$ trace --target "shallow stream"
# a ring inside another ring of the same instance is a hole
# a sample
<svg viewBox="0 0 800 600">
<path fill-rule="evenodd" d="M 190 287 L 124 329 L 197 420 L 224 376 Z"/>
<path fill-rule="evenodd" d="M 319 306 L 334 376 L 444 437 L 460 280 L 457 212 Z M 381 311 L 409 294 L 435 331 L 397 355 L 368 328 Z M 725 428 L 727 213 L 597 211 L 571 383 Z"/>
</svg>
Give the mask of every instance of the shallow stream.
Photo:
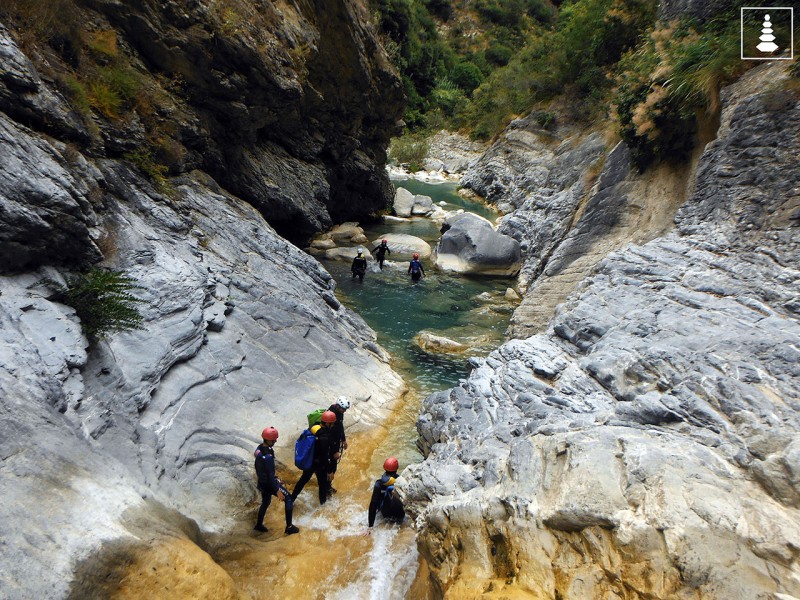
<svg viewBox="0 0 800 600">
<path fill-rule="evenodd" d="M 372 261 L 363 283 L 351 278 L 349 262 L 321 261 L 337 281 L 337 296 L 345 305 L 361 315 L 378 336 L 378 342 L 392 354 L 393 368 L 404 377 L 410 389 L 393 419 L 384 429 L 348 437 L 350 444 L 334 483 L 339 492 L 323 506 L 319 507 L 315 482 L 311 482 L 296 503 L 295 520 L 302 533 L 288 537 L 282 535 L 283 507 L 275 501 L 266 515 L 269 533 L 258 536 L 249 531 L 251 511 L 243 515 L 241 530 L 213 544 L 212 556 L 232 576 L 244 598 L 286 597 L 355 600 L 428 597 L 425 574 L 421 571 L 412 527 L 408 520 L 401 526 L 385 524 L 379 516 L 371 535 L 365 537 L 367 510 L 373 480 L 382 473 L 381 464 L 387 455 L 398 456 L 402 468 L 423 458 L 416 448 L 416 422 L 422 398 L 435 391 L 451 388 L 469 373 L 469 356 L 484 356 L 501 343 L 513 306 L 502 297 L 513 280 L 494 278 L 469 278 L 436 271 L 428 260 L 423 262 L 427 276 L 415 284 L 406 273 L 407 262 L 392 261 L 391 255 L 381 272 Z M 416 194 L 426 194 L 449 211 L 462 208 L 493 220 L 497 215 L 482 205 L 458 197 L 455 184 L 428 184 L 412 180 L 394 182 Z M 379 223 L 363 227 L 369 240 L 379 239 L 385 233 L 406 233 L 427 240 L 433 248 L 440 237 L 439 224 L 425 217 L 403 221 Z M 414 345 L 413 337 L 424 329 L 470 345 L 470 351 L 462 355 L 431 355 Z M 292 469 L 284 477 L 292 486 L 299 474 Z"/>
</svg>

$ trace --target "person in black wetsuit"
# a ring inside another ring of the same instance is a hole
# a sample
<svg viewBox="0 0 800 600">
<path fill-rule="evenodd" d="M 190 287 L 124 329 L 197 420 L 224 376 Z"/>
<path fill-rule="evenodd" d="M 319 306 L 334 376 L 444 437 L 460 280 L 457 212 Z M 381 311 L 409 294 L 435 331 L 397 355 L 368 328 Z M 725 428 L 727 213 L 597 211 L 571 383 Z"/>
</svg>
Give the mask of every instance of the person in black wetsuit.
<svg viewBox="0 0 800 600">
<path fill-rule="evenodd" d="M 306 484 L 310 480 L 312 475 L 316 475 L 319 491 L 319 501 L 321 505 L 327 501 L 329 494 L 330 483 L 336 468 L 336 460 L 335 455 L 338 451 L 338 447 L 334 446 L 333 425 L 336 421 L 336 415 L 331 411 L 326 411 L 322 414 L 319 428 L 311 427 L 316 439 L 314 447 L 314 456 L 311 468 L 303 471 L 291 494 L 291 498 L 294 502 Z"/>
<path fill-rule="evenodd" d="M 332 444 L 337 449 L 334 455 L 335 460 L 334 467 L 334 475 L 337 469 L 338 463 L 348 446 L 343 421 L 344 414 L 350 406 L 350 402 L 346 396 L 340 396 L 335 403 L 330 406 L 328 410 L 336 415 L 336 421 L 332 426 Z M 331 478 L 331 483 L 329 490 L 329 494 L 334 494 L 338 491 L 333 487 Z"/>
<path fill-rule="evenodd" d="M 380 269 L 381 269 L 382 271 L 386 253 L 391 254 L 391 251 L 388 247 L 388 241 L 384 238 L 380 244 L 372 251 L 375 255 Z"/>
<path fill-rule="evenodd" d="M 357 250 L 357 256 L 353 260 L 351 267 L 352 278 L 358 277 L 360 282 L 362 282 L 367 269 L 367 261 L 363 254 L 364 250 L 360 246 Z"/>
<path fill-rule="evenodd" d="M 394 484 L 397 477 L 397 472 L 399 465 L 398 460 L 394 457 L 390 457 L 385 460 L 383 467 L 385 471 L 381 477 L 375 481 L 368 511 L 368 527 L 367 534 L 371 533 L 375 520 L 378 511 L 380 511 L 384 518 L 391 521 L 402 522 L 405 515 L 404 509 L 400 500 L 394 493 Z"/>
<path fill-rule="evenodd" d="M 425 273 L 422 264 L 419 259 L 419 253 L 413 253 L 407 272 L 411 275 L 412 281 L 417 282 Z"/>
<path fill-rule="evenodd" d="M 255 460 L 255 468 L 258 478 L 258 488 L 261 493 L 262 499 L 254 529 L 261 532 L 266 532 L 267 528 L 263 525 L 264 518 L 271 501 L 272 495 L 277 496 L 280 501 L 284 502 L 285 508 L 285 519 L 286 525 L 285 534 L 289 535 L 300 532 L 298 528 L 292 524 L 293 499 L 281 480 L 275 475 L 275 463 L 273 447 L 278 438 L 278 431 L 273 427 L 267 427 L 262 432 L 263 443 L 258 446 L 254 452 Z"/>
</svg>

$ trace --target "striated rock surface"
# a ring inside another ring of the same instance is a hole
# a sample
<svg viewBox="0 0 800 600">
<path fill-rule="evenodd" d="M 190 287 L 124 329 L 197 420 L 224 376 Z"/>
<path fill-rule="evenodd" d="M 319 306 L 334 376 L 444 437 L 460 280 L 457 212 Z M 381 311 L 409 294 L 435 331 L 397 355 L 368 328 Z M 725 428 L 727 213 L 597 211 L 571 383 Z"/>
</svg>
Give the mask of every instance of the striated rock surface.
<svg viewBox="0 0 800 600">
<path fill-rule="evenodd" d="M 459 387 L 427 398 L 418 426 L 427 461 L 406 470 L 401 487 L 420 528 L 420 545 L 439 591 L 451 597 L 527 593 L 533 597 L 570 599 L 623 598 L 785 599 L 800 596 L 800 452 L 800 353 L 800 236 L 800 169 L 797 131 L 800 126 L 800 102 L 791 87 L 782 86 L 782 67 L 757 68 L 723 93 L 724 107 L 718 139 L 707 146 L 699 164 L 693 193 L 676 217 L 677 230 L 643 245 L 633 245 L 611 254 L 565 303 L 546 331 L 523 340 L 512 340 L 490 355 Z"/>
<path fill-rule="evenodd" d="M 256 497 L 251 456 L 262 428 L 273 423 L 282 433 L 276 449 L 279 463 L 291 463 L 295 435 L 305 427 L 305 414 L 345 394 L 353 401 L 347 424 L 360 429 L 382 421 L 405 387 L 365 323 L 336 300 L 333 279 L 315 260 L 281 237 L 264 216 L 299 239 L 318 226 L 385 206 L 390 190 L 381 155 L 401 101 L 396 79 L 376 44 L 361 3 L 227 3 L 224 15 L 213 2 L 61 2 L 58 23 L 86 25 L 86 36 L 102 32 L 115 62 L 141 85 L 155 85 L 168 75 L 178 92 L 149 116 L 164 127 L 154 132 L 137 105 L 123 116 L 108 117 L 92 106 L 75 116 L 54 82 L 69 68 L 53 48 L 27 37 L 28 46 L 15 44 L 11 29 L 0 28 L 0 439 L 0 573 L 0 598 L 85 598 L 124 595 L 123 569 L 128 565 L 144 573 L 154 589 L 200 598 L 237 597 L 232 581 L 205 552 L 204 534 L 228 528 Z M 101 266 L 124 270 L 140 285 L 144 329 L 115 334 L 90 349 L 74 310 L 52 300 L 40 280 L 60 278 L 102 260 Z M 167 177 L 156 171 L 147 179 L 123 154 L 149 145 L 154 133 L 167 135 L 186 152 Z M 150 89 L 152 103 L 162 103 L 166 89 Z M 194 587 L 186 585 L 199 570 L 209 575 Z M 45 3 L 30 3 L 31 9 L 53 10 Z"/>
</svg>

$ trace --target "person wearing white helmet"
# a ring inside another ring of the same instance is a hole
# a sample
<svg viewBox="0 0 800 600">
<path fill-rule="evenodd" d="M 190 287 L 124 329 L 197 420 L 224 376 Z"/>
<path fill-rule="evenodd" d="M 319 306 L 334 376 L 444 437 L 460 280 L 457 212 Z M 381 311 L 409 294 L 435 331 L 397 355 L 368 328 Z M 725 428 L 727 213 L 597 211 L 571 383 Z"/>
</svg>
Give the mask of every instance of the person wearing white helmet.
<svg viewBox="0 0 800 600">
<path fill-rule="evenodd" d="M 336 460 L 336 465 L 334 468 L 334 475 L 339 462 L 348 446 L 343 421 L 344 414 L 350 407 L 350 400 L 345 396 L 341 396 L 337 398 L 336 402 L 331 405 L 328 410 L 333 412 L 336 416 L 336 421 L 333 425 L 332 430 L 332 443 L 336 450 L 334 456 Z M 330 493 L 336 493 L 336 489 L 331 484 Z"/>
<path fill-rule="evenodd" d="M 354 280 L 357 276 L 360 282 L 362 282 L 367 269 L 367 260 L 364 256 L 364 248 L 359 246 L 357 249 L 357 256 L 353 260 L 351 268 L 352 277 Z"/>
</svg>

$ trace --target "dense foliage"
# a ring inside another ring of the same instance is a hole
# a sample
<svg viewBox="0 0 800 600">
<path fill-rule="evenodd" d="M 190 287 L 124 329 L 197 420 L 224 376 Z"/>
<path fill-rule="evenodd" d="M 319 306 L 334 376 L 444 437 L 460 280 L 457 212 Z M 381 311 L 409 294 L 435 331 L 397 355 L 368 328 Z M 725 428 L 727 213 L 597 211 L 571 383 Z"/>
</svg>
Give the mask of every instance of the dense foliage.
<svg viewBox="0 0 800 600">
<path fill-rule="evenodd" d="M 684 19 L 667 23 L 656 22 L 657 0 L 566 0 L 557 3 L 546 0 L 381 0 L 382 10 L 386 11 L 388 2 L 403 6 L 425 24 L 425 39 L 433 41 L 442 62 L 429 62 L 426 78 L 415 72 L 421 63 L 402 63 L 412 96 L 407 122 L 410 133 L 415 133 L 415 144 L 395 144 L 393 148 L 419 148 L 424 132 L 444 127 L 462 130 L 477 139 L 490 139 L 515 117 L 532 114 L 543 129 L 554 128 L 560 120 L 586 123 L 606 118 L 615 119 L 619 134 L 631 149 L 634 161 L 642 169 L 663 158 L 679 159 L 687 155 L 693 146 L 699 118 L 712 118 L 719 109 L 719 87 L 737 78 L 749 65 L 739 59 L 739 0 L 728 11 L 703 24 Z M 414 21 L 408 21 L 410 28 L 406 33 L 413 38 Z M 401 37 L 395 38 L 398 44 L 408 43 Z M 468 30 L 469 24 L 481 31 Z"/>
<path fill-rule="evenodd" d="M 67 277 L 64 285 L 47 278 L 43 283 L 55 292 L 53 299 L 73 308 L 80 319 L 83 332 L 92 345 L 111 332 L 141 329 L 143 319 L 136 305 L 143 301 L 131 293 L 140 288 L 132 278 L 119 271 L 95 267 L 87 272 Z"/>
</svg>

